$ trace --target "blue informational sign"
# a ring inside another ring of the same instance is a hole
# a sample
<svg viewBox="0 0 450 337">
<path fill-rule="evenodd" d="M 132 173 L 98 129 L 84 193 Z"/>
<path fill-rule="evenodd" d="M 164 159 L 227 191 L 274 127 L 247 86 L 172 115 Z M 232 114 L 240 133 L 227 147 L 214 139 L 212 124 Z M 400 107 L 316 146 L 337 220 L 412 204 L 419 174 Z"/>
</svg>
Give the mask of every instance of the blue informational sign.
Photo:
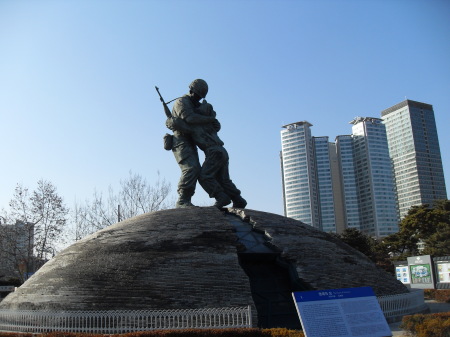
<svg viewBox="0 0 450 337">
<path fill-rule="evenodd" d="M 320 301 L 334 299 L 352 298 L 361 297 L 375 296 L 375 295 L 371 287 L 357 287 L 359 288 L 354 288 L 334 289 L 315 291 L 297 292 L 293 293 L 295 298 L 295 302 L 301 302 Z"/>
<path fill-rule="evenodd" d="M 378 337 L 393 336 L 387 323 L 380 306 L 371 287 L 360 287 L 356 288 L 330 289 L 326 290 L 299 292 L 294 292 L 293 296 L 302 325 L 306 337 L 353 337 L 357 336 L 362 337 Z"/>
</svg>

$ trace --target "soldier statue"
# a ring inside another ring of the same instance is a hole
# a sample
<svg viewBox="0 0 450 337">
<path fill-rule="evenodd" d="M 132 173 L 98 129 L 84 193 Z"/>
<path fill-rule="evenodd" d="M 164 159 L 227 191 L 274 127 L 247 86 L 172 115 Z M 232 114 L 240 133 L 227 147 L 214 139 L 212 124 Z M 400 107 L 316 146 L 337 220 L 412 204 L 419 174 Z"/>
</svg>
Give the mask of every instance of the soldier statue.
<svg viewBox="0 0 450 337">
<path fill-rule="evenodd" d="M 171 115 L 166 122 L 166 126 L 173 131 L 172 142 L 166 149 L 171 148 L 181 170 L 181 175 L 178 185 L 179 198 L 175 207 L 186 207 L 193 206 L 191 199 L 194 193 L 197 180 L 209 196 L 216 199 L 215 206 L 220 209 L 233 202 L 233 207 L 244 209 L 247 203 L 229 176 L 229 157 L 223 143 L 217 133 L 220 129 L 220 123 L 216 118 L 216 114 L 211 104 L 207 103 L 205 99 L 208 89 L 207 83 L 201 79 L 196 79 L 189 86 L 189 93 L 177 99 L 174 104 Z M 201 167 L 199 161 L 197 147 L 204 151 L 205 161 Z"/>
</svg>

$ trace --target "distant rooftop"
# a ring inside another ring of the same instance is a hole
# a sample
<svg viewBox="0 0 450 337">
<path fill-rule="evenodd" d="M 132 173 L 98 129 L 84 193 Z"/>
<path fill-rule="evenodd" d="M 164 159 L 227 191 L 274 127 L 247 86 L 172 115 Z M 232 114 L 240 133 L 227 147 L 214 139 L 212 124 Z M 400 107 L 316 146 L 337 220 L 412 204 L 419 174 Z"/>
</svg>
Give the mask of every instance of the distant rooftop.
<svg viewBox="0 0 450 337">
<path fill-rule="evenodd" d="M 284 128 L 289 128 L 289 126 L 300 126 L 306 124 L 308 126 L 313 126 L 313 124 L 312 124 L 307 121 L 299 121 L 301 122 L 297 122 L 288 124 L 281 126 Z"/>
<path fill-rule="evenodd" d="M 348 123 L 351 124 L 355 125 L 361 122 L 370 122 L 372 123 L 379 122 L 383 121 L 379 118 L 371 117 L 356 117 L 351 121 Z"/>
<path fill-rule="evenodd" d="M 401 108 L 407 106 L 411 106 L 425 109 L 429 110 L 433 110 L 433 109 L 432 105 L 425 103 L 410 100 L 406 100 L 404 101 L 399 103 L 389 108 L 384 110 L 381 112 L 381 116 L 383 117 L 388 114 Z"/>
</svg>

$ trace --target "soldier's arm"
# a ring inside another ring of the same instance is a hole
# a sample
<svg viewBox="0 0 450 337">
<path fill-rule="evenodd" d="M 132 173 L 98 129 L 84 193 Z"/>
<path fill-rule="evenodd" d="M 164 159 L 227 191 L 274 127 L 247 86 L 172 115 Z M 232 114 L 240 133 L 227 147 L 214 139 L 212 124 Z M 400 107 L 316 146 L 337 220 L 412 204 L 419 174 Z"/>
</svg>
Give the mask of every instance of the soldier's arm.
<svg viewBox="0 0 450 337">
<path fill-rule="evenodd" d="M 190 124 L 205 124 L 212 123 L 215 119 L 215 117 L 201 114 L 195 111 L 199 109 L 193 108 L 191 104 L 186 104 L 185 100 L 180 100 L 180 101 L 175 102 L 179 104 L 176 105 L 177 115 L 186 122 Z M 175 105 L 174 108 L 175 110 Z"/>
<path fill-rule="evenodd" d="M 212 123 L 213 129 L 217 132 L 219 132 L 221 128 L 220 122 L 216 119 L 216 113 L 214 110 L 212 105 L 204 100 L 200 107 L 196 109 L 196 113 L 197 112 L 202 115 L 214 117 L 215 118 L 213 122 Z"/>
<path fill-rule="evenodd" d="M 216 118 L 213 123 L 213 127 L 216 132 L 219 132 L 221 128 L 221 124 L 220 123 Z"/>
<path fill-rule="evenodd" d="M 188 123 L 195 124 L 204 124 L 213 123 L 216 121 L 215 116 L 216 118 L 216 113 L 213 109 L 212 105 L 206 102 L 206 101 L 202 101 L 204 102 L 198 107 L 186 114 L 186 120 Z"/>
<path fill-rule="evenodd" d="M 216 115 L 217 115 L 215 111 L 214 110 L 212 105 L 206 102 L 206 100 L 204 100 L 202 106 L 197 110 L 206 110 L 206 115 L 210 116 L 215 118 L 213 122 L 212 123 L 213 129 L 217 132 L 219 132 L 221 128 L 221 125 L 219 121 L 217 120 Z"/>
<path fill-rule="evenodd" d="M 184 121 L 180 118 L 174 117 L 166 119 L 166 127 L 173 131 L 177 131 L 181 132 L 185 134 L 189 134 L 193 132 L 192 128 Z"/>
<path fill-rule="evenodd" d="M 208 116 L 204 116 L 194 112 L 192 112 L 185 117 L 185 121 L 188 123 L 193 124 L 206 124 L 214 122 L 215 118 L 216 117 Z"/>
<path fill-rule="evenodd" d="M 183 98 L 176 100 L 172 111 L 172 115 L 180 118 L 184 121 L 190 124 L 206 124 L 211 123 L 214 119 L 213 117 L 200 115 L 200 114 L 196 112 L 197 109 L 193 107 L 191 103 L 189 102 L 189 98 L 183 97 Z"/>
</svg>

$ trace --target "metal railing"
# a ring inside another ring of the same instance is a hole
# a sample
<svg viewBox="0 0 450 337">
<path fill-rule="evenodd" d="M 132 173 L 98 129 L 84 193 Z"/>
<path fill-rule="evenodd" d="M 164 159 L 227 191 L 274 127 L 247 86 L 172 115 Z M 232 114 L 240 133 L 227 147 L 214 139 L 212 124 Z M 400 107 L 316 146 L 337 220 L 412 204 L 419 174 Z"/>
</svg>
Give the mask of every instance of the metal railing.
<svg viewBox="0 0 450 337">
<path fill-rule="evenodd" d="M 249 307 L 221 308 L 213 308 L 189 310 L 132 311 L 71 311 L 63 312 L 20 310 L 0 310 L 0 331 L 15 332 L 50 332 L 54 331 L 71 332 L 82 332 L 111 334 L 151 330 L 170 329 L 205 328 L 243 328 L 252 326 L 250 305 Z"/>
<path fill-rule="evenodd" d="M 411 289 L 409 293 L 386 296 L 381 296 L 377 298 L 383 312 L 386 318 L 393 318 L 410 314 L 418 313 L 428 308 L 424 300 L 424 291 L 421 289 Z"/>
<path fill-rule="evenodd" d="M 49 332 L 54 331 L 99 333 L 110 334 L 152 330 L 171 329 L 206 328 L 237 328 L 252 327 L 251 307 L 197 309 L 193 310 L 130 311 L 70 311 L 64 312 L 12 310 L 0 310 L 0 331 L 17 332 Z M 378 301 L 387 320 L 426 310 L 427 306 L 424 301 L 424 291 L 420 289 L 412 289 L 410 293 L 377 297 Z"/>
</svg>

